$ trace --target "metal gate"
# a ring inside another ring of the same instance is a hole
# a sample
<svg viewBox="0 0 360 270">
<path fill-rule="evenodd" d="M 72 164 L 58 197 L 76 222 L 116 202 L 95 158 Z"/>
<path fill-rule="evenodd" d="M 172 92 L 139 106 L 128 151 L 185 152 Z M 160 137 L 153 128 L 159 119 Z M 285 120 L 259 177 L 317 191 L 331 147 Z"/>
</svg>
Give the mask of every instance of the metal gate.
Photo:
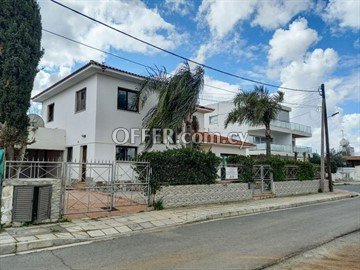
<svg viewBox="0 0 360 270">
<path fill-rule="evenodd" d="M 253 194 L 255 195 L 271 193 L 274 193 L 273 176 L 270 165 L 254 165 L 253 168 L 253 176 L 254 180 L 253 189 Z"/>
<path fill-rule="evenodd" d="M 144 209 L 148 206 L 150 199 L 150 163 L 142 161 L 119 161 L 112 163 L 100 162 L 86 163 L 66 162 L 64 170 L 64 215 L 80 214 L 84 214 L 96 212 L 121 211 L 139 211 Z"/>
</svg>

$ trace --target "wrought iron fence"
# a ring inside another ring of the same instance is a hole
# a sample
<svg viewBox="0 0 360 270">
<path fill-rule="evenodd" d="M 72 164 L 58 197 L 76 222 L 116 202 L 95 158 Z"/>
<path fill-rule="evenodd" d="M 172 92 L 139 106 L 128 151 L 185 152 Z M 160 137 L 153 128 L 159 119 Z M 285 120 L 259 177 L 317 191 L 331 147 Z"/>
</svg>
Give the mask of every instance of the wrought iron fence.
<svg viewBox="0 0 360 270">
<path fill-rule="evenodd" d="M 44 178 L 61 179 L 62 177 L 63 163 L 55 161 L 5 161 L 5 168 L 4 179 L 25 179 Z"/>
<path fill-rule="evenodd" d="M 286 180 L 298 180 L 299 167 L 295 165 L 285 165 L 285 176 Z"/>
<path fill-rule="evenodd" d="M 109 211 L 123 207 L 129 207 L 142 205 L 147 206 L 150 202 L 150 175 L 151 171 L 149 162 L 143 161 L 94 162 L 88 163 L 66 162 L 46 161 L 6 161 L 5 166 L 4 179 L 8 181 L 19 180 L 54 179 L 61 182 L 61 214 L 77 214 L 104 211 Z"/>
<path fill-rule="evenodd" d="M 274 192 L 273 179 L 273 177 L 270 165 L 254 165 L 253 168 L 253 173 L 254 183 L 253 192 L 254 194 L 259 193 L 269 193 Z"/>
<path fill-rule="evenodd" d="M 76 214 L 117 210 L 121 207 L 133 207 L 141 205 L 148 205 L 150 202 L 150 163 L 143 161 L 119 161 L 112 163 L 101 162 L 85 163 L 79 163 L 73 162 L 64 164 L 66 168 L 64 206 L 64 214 Z"/>
</svg>

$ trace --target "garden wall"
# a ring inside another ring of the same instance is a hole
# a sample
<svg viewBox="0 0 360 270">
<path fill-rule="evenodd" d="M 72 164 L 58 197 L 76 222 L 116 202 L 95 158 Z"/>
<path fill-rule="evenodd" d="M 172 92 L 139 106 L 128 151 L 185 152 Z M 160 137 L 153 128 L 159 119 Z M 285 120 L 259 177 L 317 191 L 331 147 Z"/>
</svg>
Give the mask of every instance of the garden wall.
<svg viewBox="0 0 360 270">
<path fill-rule="evenodd" d="M 276 182 L 275 180 L 274 184 L 275 192 L 276 196 L 284 196 L 297 195 L 314 193 L 318 193 L 319 185 L 319 180 L 308 180 L 306 181 L 284 181 Z M 324 181 L 325 192 L 329 192 L 328 185 L 328 180 Z"/>
<path fill-rule="evenodd" d="M 248 184 L 244 183 L 216 183 L 218 184 L 202 185 L 181 185 L 163 186 L 156 194 L 156 199 L 163 199 L 163 206 L 167 208 L 217 203 L 233 202 L 252 199 L 253 194 L 253 190 L 248 188 Z M 319 185 L 319 180 L 310 180 L 306 181 L 288 181 L 274 182 L 275 196 L 286 196 L 306 194 L 318 193 Z M 325 192 L 329 192 L 328 185 L 328 181 L 324 180 Z"/>
<path fill-rule="evenodd" d="M 248 184 L 244 183 L 229 183 L 225 184 L 219 183 L 218 184 L 202 185 L 183 185 L 163 186 L 156 194 L 156 199 L 162 198 L 164 207 L 170 208 L 173 207 L 186 206 L 216 203 L 232 202 L 244 200 L 248 200 L 252 198 L 252 190 L 248 188 Z"/>
</svg>

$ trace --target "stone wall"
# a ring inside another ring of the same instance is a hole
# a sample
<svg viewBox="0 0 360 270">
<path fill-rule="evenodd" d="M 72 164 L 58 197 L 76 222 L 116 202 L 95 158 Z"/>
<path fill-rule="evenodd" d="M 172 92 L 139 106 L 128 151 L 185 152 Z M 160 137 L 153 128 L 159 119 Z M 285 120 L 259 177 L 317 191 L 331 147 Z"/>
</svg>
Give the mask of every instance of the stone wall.
<svg viewBox="0 0 360 270">
<path fill-rule="evenodd" d="M 38 186 L 45 185 L 52 185 L 51 204 L 51 217 L 49 220 L 45 220 L 42 222 L 55 222 L 59 220 L 60 216 L 60 210 L 62 206 L 61 198 L 62 190 L 61 179 L 39 178 L 41 179 L 17 179 L 5 180 L 3 184 L 2 196 L 1 201 L 1 223 L 8 225 L 12 223 L 13 196 L 14 186 L 34 185 Z"/>
<path fill-rule="evenodd" d="M 274 182 L 274 187 L 276 196 L 283 196 L 298 195 L 303 194 L 318 193 L 319 185 L 319 180 L 309 180 L 307 181 L 288 181 Z M 325 189 L 325 193 L 329 191 L 328 186 L 328 182 L 326 179 L 324 182 Z"/>
<path fill-rule="evenodd" d="M 160 191 L 157 192 L 156 197 L 157 199 L 162 198 L 164 207 L 170 208 L 173 207 L 186 206 L 216 203 L 232 202 L 251 199 L 252 197 L 252 190 L 248 189 L 248 185 L 244 183 L 218 183 L 220 184 L 200 185 L 187 185 L 163 186 Z"/>
</svg>

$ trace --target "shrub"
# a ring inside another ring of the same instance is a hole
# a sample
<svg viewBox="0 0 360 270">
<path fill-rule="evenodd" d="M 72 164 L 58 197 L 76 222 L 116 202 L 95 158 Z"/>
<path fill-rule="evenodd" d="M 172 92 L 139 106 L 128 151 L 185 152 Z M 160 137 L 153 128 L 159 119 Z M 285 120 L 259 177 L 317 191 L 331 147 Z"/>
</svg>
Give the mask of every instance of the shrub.
<svg viewBox="0 0 360 270">
<path fill-rule="evenodd" d="M 305 180 L 313 180 L 315 177 L 315 172 L 316 168 L 313 164 L 309 162 L 297 161 L 296 164 L 299 167 L 298 178 L 300 181 Z"/>
<path fill-rule="evenodd" d="M 140 159 L 149 161 L 152 169 L 152 174 L 150 178 L 150 182 L 152 193 L 155 194 L 162 184 L 175 185 L 198 184 L 210 184 L 215 183 L 217 176 L 217 171 L 221 161 L 221 159 L 211 152 L 205 152 L 190 148 L 181 148 L 179 149 L 172 149 L 164 151 L 144 152 L 139 156 Z"/>
<path fill-rule="evenodd" d="M 266 164 L 271 166 L 272 174 L 273 172 L 273 177 L 274 181 L 285 181 L 286 179 L 285 169 L 286 161 L 279 156 L 271 156 L 270 158 L 260 159 L 256 160 L 255 164 Z"/>
<path fill-rule="evenodd" d="M 162 198 L 158 198 L 160 199 L 155 200 L 154 205 L 153 203 L 154 210 L 162 210 L 164 209 L 163 202 Z"/>
<path fill-rule="evenodd" d="M 253 182 L 253 169 L 254 161 L 252 157 L 250 156 L 237 155 L 235 156 L 229 156 L 227 160 L 227 164 L 239 165 L 242 167 L 238 169 L 238 176 L 239 180 L 246 183 L 249 182 Z"/>
</svg>

